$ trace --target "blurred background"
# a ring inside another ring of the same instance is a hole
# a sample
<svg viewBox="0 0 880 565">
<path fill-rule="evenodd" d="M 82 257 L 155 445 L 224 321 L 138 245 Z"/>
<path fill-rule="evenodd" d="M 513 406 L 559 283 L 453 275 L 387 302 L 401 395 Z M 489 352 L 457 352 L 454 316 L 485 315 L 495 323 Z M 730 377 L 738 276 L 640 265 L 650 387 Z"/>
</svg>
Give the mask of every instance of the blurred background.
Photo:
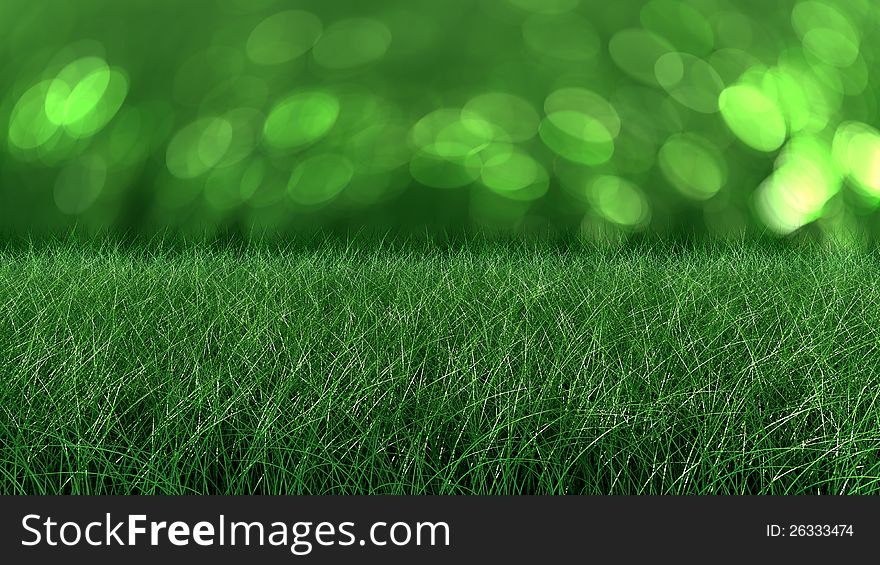
<svg viewBox="0 0 880 565">
<path fill-rule="evenodd" d="M 864 243 L 880 234 L 880 134 L 876 128 L 880 14 L 872 0 L 665 0 L 608 2 L 604 0 L 191 0 L 4 0 L 0 5 L 0 230 L 15 234 L 70 230 L 147 234 L 159 231 L 285 234 L 320 229 L 560 231 L 586 234 L 735 235 L 752 232 L 784 237 L 800 234 Z"/>
</svg>

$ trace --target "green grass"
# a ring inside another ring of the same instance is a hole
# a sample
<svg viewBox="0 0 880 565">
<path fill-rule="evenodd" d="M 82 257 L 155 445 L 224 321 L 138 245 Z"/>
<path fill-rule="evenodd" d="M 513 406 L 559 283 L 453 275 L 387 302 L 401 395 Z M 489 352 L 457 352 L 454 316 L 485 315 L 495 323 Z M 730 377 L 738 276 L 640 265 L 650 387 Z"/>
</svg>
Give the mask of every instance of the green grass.
<svg viewBox="0 0 880 565">
<path fill-rule="evenodd" d="M 288 249 L 137 248 L 66 244 L 0 251 L 0 492 L 7 494 L 327 494 L 331 493 L 748 494 L 880 494 L 880 261 L 871 253 L 733 246 L 684 250 L 646 247 L 621 251 L 512 244 L 361 246 L 329 243 Z"/>
</svg>

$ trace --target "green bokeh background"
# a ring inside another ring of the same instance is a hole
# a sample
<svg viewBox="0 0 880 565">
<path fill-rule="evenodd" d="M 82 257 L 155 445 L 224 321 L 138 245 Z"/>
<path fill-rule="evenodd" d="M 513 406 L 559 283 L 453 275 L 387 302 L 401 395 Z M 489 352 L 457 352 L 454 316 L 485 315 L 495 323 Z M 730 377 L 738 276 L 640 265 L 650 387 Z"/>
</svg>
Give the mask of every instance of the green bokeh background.
<svg viewBox="0 0 880 565">
<path fill-rule="evenodd" d="M 80 229 L 87 233 L 181 231 L 292 232 L 325 228 L 375 228 L 397 230 L 472 228 L 533 233 L 546 229 L 624 238 L 634 234 L 678 235 L 807 234 L 863 244 L 880 234 L 880 134 L 877 130 L 878 12 L 870 0 L 664 0 L 613 2 L 594 0 L 332 0 L 194 0 L 54 0 L 35 2 L 8 0 L 0 4 L 0 116 L 4 138 L 0 155 L 0 227 L 11 233 Z"/>
</svg>

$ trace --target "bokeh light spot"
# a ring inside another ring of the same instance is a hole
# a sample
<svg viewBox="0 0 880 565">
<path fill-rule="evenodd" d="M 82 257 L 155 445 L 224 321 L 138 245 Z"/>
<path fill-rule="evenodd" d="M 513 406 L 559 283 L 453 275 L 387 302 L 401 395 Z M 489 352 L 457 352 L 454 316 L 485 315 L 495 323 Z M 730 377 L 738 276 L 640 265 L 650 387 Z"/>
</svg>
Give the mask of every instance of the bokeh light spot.
<svg viewBox="0 0 880 565">
<path fill-rule="evenodd" d="M 692 6 L 680 0 L 652 0 L 643 7 L 640 14 L 641 23 L 645 28 L 667 39 L 679 50 L 696 55 L 705 55 L 712 51 L 715 40 L 712 26 L 700 12 Z"/>
<path fill-rule="evenodd" d="M 778 107 L 775 102 L 758 89 L 750 85 L 735 85 L 726 89 L 721 93 L 719 101 L 720 110 L 725 122 L 734 134 L 747 145 L 759 151 L 770 152 L 777 150 L 784 143 L 787 133 L 786 123 Z"/>
<path fill-rule="evenodd" d="M 47 95 L 46 106 L 46 112 L 52 122 L 60 126 L 76 122 L 84 118 L 97 107 L 110 83 L 110 68 L 104 60 L 98 57 L 89 56 L 79 59 L 69 64 L 59 72 Z"/>
<path fill-rule="evenodd" d="M 119 69 L 111 68 L 107 75 L 108 81 L 102 95 L 89 111 L 79 116 L 69 115 L 65 118 L 64 129 L 72 138 L 82 139 L 93 136 L 109 124 L 122 107 L 128 94 L 129 84 L 127 76 Z"/>
<path fill-rule="evenodd" d="M 846 122 L 837 129 L 832 144 L 834 160 L 842 172 L 850 176 L 859 190 L 872 197 L 880 197 L 880 131 L 868 125 L 858 122 Z"/>
<path fill-rule="evenodd" d="M 811 102 L 807 97 L 804 87 L 806 78 L 786 67 L 780 66 L 769 69 L 764 73 L 760 83 L 761 90 L 775 101 L 787 124 L 790 131 L 796 133 L 808 127 L 813 120 L 822 120 L 819 129 L 822 129 L 827 121 L 827 115 L 823 115 L 822 105 L 814 98 Z"/>
<path fill-rule="evenodd" d="M 255 194 L 263 183 L 266 176 L 266 166 L 264 160 L 258 157 L 250 159 L 244 167 L 239 184 L 239 192 L 242 200 L 246 202 Z"/>
<path fill-rule="evenodd" d="M 821 217 L 827 203 L 840 189 L 840 177 L 833 162 L 831 149 L 825 141 L 812 136 L 794 137 L 787 145 L 777 160 L 776 169 L 755 193 L 755 203 L 758 216 L 766 226 L 780 234 L 788 234 Z"/>
<path fill-rule="evenodd" d="M 655 73 L 658 83 L 677 101 L 688 108 L 701 113 L 710 114 L 718 111 L 718 99 L 724 87 L 721 77 L 709 63 L 686 53 L 667 53 L 659 58 L 655 66 Z"/>
<path fill-rule="evenodd" d="M 858 43 L 860 35 L 853 22 L 836 7 L 826 2 L 815 0 L 798 1 L 792 10 L 791 21 L 793 27 L 798 36 L 802 39 L 810 32 L 816 30 L 831 30 L 842 36 Z"/>
<path fill-rule="evenodd" d="M 564 110 L 551 113 L 541 122 L 539 133 L 544 144 L 560 156 L 574 162 L 589 165 L 597 165 L 609 161 L 614 153 L 614 143 L 612 134 L 602 122 L 595 118 L 584 113 L 572 110 Z"/>
<path fill-rule="evenodd" d="M 435 151 L 439 156 L 452 158 L 465 157 L 477 154 L 488 146 L 494 138 L 494 128 L 490 123 L 478 117 L 463 117 L 459 120 L 450 124 L 438 132 L 433 144 L 424 147 L 426 151 L 429 146 L 431 151 Z"/>
<path fill-rule="evenodd" d="M 233 128 L 227 120 L 216 117 L 200 119 L 182 128 L 173 138 L 169 144 L 166 154 L 166 163 L 170 173 L 180 179 L 190 179 L 200 176 L 216 166 L 221 160 L 230 146 L 232 139 Z"/>
<path fill-rule="evenodd" d="M 631 182 L 616 176 L 603 175 L 595 179 L 588 187 L 588 198 L 598 213 L 608 220 L 620 226 L 631 228 L 643 228 L 650 219 L 650 209 L 647 199 L 640 189 Z"/>
<path fill-rule="evenodd" d="M 246 75 L 235 75 L 227 78 L 218 84 L 204 95 L 200 95 L 198 105 L 201 112 L 205 114 L 222 112 L 227 110 L 231 107 L 247 107 L 258 108 L 263 106 L 268 99 L 270 88 L 266 81 L 258 77 Z"/>
<path fill-rule="evenodd" d="M 481 172 L 481 180 L 484 185 L 502 196 L 516 200 L 529 201 L 538 199 L 547 192 L 549 185 L 549 175 L 545 168 L 527 153 L 518 150 L 514 151 L 501 150 L 498 154 L 485 157 Z"/>
<path fill-rule="evenodd" d="M 512 142 L 522 142 L 531 139 L 537 135 L 540 118 L 533 106 L 523 99 L 511 94 L 500 92 L 492 92 L 480 95 L 473 98 L 465 104 L 462 111 L 478 116 L 504 130 Z"/>
<path fill-rule="evenodd" d="M 46 101 L 48 93 L 53 89 L 54 80 L 46 80 L 35 85 L 23 93 L 12 110 L 10 118 L 8 138 L 10 145 L 22 150 L 33 150 L 47 143 L 59 131 L 59 125 L 51 120 L 46 112 Z"/>
<path fill-rule="evenodd" d="M 107 179 L 107 167 L 105 162 L 100 156 L 84 156 L 72 161 L 62 169 L 56 181 L 53 192 L 54 201 L 59 210 L 64 214 L 73 215 L 83 213 L 93 205 L 101 193 Z"/>
<path fill-rule="evenodd" d="M 333 70 L 340 70 L 360 67 L 381 59 L 389 49 L 392 41 L 392 33 L 384 23 L 374 19 L 360 18 L 352 18 L 337 22 L 328 27 L 315 46 L 312 52 L 313 59 L 322 67 Z"/>
<path fill-rule="evenodd" d="M 230 143 L 221 160 L 217 163 L 217 167 L 227 167 L 237 164 L 250 156 L 258 144 L 261 134 L 260 128 L 264 118 L 261 112 L 252 108 L 239 108 L 226 113 L 221 117 L 231 126 L 231 138 Z"/>
<path fill-rule="evenodd" d="M 246 45 L 246 53 L 253 62 L 263 65 L 277 65 L 291 61 L 307 53 L 319 39 L 323 31 L 322 21 L 312 13 L 301 10 L 288 10 L 268 17 L 255 27 L 248 39 Z"/>
<path fill-rule="evenodd" d="M 722 80 L 726 84 L 733 84 L 743 76 L 748 70 L 763 64 L 755 55 L 741 49 L 735 48 L 722 48 L 712 53 L 708 58 L 709 63 L 718 73 Z"/>
<path fill-rule="evenodd" d="M 505 132 L 474 112 L 453 108 L 441 108 L 424 116 L 412 127 L 409 137 L 411 143 L 423 152 L 430 153 L 442 158 L 458 159 L 476 155 L 494 141 L 502 139 L 509 140 Z"/>
<path fill-rule="evenodd" d="M 823 28 L 816 28 L 807 32 L 802 39 L 805 50 L 814 55 L 822 61 L 836 67 L 847 67 L 853 64 L 859 55 L 859 46 L 836 30 Z"/>
<path fill-rule="evenodd" d="M 656 84 L 655 67 L 659 58 L 668 53 L 677 51 L 667 40 L 655 33 L 642 29 L 626 29 L 617 32 L 613 35 L 609 43 L 609 51 L 612 60 L 623 72 L 640 81 L 652 85 Z"/>
<path fill-rule="evenodd" d="M 686 119 L 689 113 L 684 111 L 680 105 L 665 93 L 653 88 L 639 86 L 620 88 L 615 94 L 614 105 L 621 118 L 622 131 L 626 132 L 629 137 L 634 137 L 650 145 L 658 146 L 672 133 L 677 133 L 686 129 Z"/>
<path fill-rule="evenodd" d="M 354 173 L 354 168 L 350 161 L 341 155 L 330 153 L 325 153 L 309 157 L 301 162 L 294 168 L 287 186 L 288 194 L 293 201 L 302 205 L 313 206 L 323 204 L 337 196 L 352 180 Z"/>
<path fill-rule="evenodd" d="M 378 123 L 368 127 L 352 136 L 347 148 L 352 156 L 354 164 L 358 171 L 369 174 L 386 172 L 396 169 L 409 162 L 412 154 L 406 143 L 408 130 L 402 125 L 390 123 Z"/>
<path fill-rule="evenodd" d="M 617 137 L 621 128 L 621 119 L 615 108 L 602 96 L 587 89 L 571 87 L 559 89 L 553 92 L 545 98 L 544 107 L 545 113 L 549 115 L 557 112 L 568 111 L 577 112 L 593 118 L 601 123 L 612 137 Z"/>
<path fill-rule="evenodd" d="M 320 90 L 309 90 L 290 95 L 274 106 L 267 117 L 263 127 L 263 139 L 272 147 L 282 150 L 293 150 L 303 147 L 316 141 L 328 133 L 336 122 L 340 111 L 340 102 L 334 94 Z"/>
<path fill-rule="evenodd" d="M 705 200 L 715 195 L 726 184 L 727 168 L 721 153 L 709 140 L 695 134 L 677 134 L 669 138 L 659 151 L 658 162 L 662 172 L 669 182 L 684 195 L 695 200 Z"/>
</svg>

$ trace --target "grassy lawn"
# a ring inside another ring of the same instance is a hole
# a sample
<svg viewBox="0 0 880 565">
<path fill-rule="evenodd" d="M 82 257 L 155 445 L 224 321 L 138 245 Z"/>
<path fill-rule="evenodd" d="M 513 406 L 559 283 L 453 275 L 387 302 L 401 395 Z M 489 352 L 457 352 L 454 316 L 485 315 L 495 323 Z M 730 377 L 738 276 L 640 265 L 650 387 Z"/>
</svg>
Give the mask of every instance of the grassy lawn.
<svg viewBox="0 0 880 565">
<path fill-rule="evenodd" d="M 434 246 L 350 246 L 333 242 L 299 248 L 213 249 L 207 246 L 157 250 L 69 244 L 0 251 L 0 487 L 3 494 L 245 494 L 412 493 L 561 494 L 880 494 L 880 260 L 871 253 L 751 246 L 672 250 L 642 248 L 617 251 L 492 243 Z"/>
</svg>

